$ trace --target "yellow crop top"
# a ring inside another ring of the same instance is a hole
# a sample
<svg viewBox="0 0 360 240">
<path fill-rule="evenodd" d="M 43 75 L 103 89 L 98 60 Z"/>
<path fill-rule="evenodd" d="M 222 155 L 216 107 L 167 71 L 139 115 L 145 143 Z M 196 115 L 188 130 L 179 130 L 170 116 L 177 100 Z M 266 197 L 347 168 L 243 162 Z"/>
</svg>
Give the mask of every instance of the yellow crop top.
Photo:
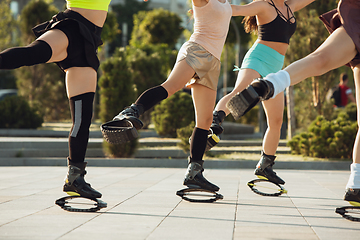
<svg viewBox="0 0 360 240">
<path fill-rule="evenodd" d="M 111 1 L 112 0 L 66 0 L 67 4 L 67 7 L 73 7 L 87 9 L 95 10 L 99 10 L 108 11 L 108 7 Z"/>
</svg>

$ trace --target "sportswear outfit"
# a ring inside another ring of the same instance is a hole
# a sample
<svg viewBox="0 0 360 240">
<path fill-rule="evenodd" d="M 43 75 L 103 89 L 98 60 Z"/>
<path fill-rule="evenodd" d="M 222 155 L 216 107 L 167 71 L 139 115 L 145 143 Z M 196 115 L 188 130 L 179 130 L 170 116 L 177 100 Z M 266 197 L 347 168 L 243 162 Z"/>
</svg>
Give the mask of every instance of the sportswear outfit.
<svg viewBox="0 0 360 240">
<path fill-rule="evenodd" d="M 282 69 L 284 62 L 284 55 L 282 55 L 275 50 L 263 44 L 256 42 L 248 51 L 245 56 L 241 65 L 240 69 L 252 69 L 256 71 L 263 77 L 264 77 L 270 73 L 276 72 Z M 266 24 L 258 26 L 258 39 L 261 40 L 275 42 L 280 42 L 289 44 L 290 39 L 296 29 L 296 21 L 290 22 L 295 18 L 289 6 L 285 3 L 287 7 L 287 11 L 289 18 L 285 17 L 276 7 L 272 0 L 269 4 L 273 6 L 277 13 L 277 17 L 272 21 Z"/>
<path fill-rule="evenodd" d="M 240 69 L 252 69 L 256 71 L 263 77 L 271 73 L 277 72 L 282 69 L 284 62 L 284 56 L 275 50 L 256 41 L 246 54 L 244 58 Z M 272 0 L 270 0 L 269 4 L 275 8 L 277 15 L 275 19 L 268 23 L 258 26 L 258 39 L 264 41 L 277 42 L 289 44 L 290 39 L 296 29 L 296 20 L 289 6 L 285 3 L 284 3 L 287 8 L 287 18 L 276 7 Z M 267 153 L 262 152 L 261 157 L 257 165 L 254 174 L 260 178 L 266 179 L 277 184 L 285 184 L 284 180 L 277 176 L 271 167 L 273 167 L 276 156 L 265 154 Z M 223 111 L 214 111 L 212 128 L 214 132 L 222 132 L 221 124 L 224 118 L 225 112 Z M 222 118 L 218 116 L 222 114 Z"/>
<path fill-rule="evenodd" d="M 64 71 L 73 67 L 90 67 L 97 71 L 99 67 L 99 60 L 97 56 L 97 47 L 103 44 L 100 37 L 102 28 L 97 26 L 77 12 L 68 9 L 54 16 L 51 20 L 38 25 L 33 28 L 34 36 L 39 37 L 46 32 L 53 29 L 61 30 L 67 37 L 68 41 L 67 56 L 64 60 L 55 63 Z M 89 129 L 93 113 L 93 108 L 94 92 L 86 92 L 76 96 L 72 96 L 69 100 L 70 109 L 73 123 L 69 136 L 69 151 L 68 164 L 69 168 L 63 190 L 70 195 L 79 195 L 84 197 L 95 198 L 101 197 L 101 193 L 95 190 L 84 180 L 86 163 L 84 162 L 89 136 Z M 52 50 L 48 43 L 42 40 L 37 40 L 25 47 L 18 47 L 7 49 L 0 53 L 0 69 L 14 69 L 23 66 L 31 66 L 36 64 L 45 63 L 51 59 L 52 54 Z M 74 0 L 67 0 L 67 8 L 72 7 L 95 10 L 107 11 L 111 0 L 88 1 Z"/>
<path fill-rule="evenodd" d="M 190 40 L 184 43 L 179 51 L 176 62 L 185 61 L 188 65 L 194 69 L 195 73 L 193 77 L 187 84 L 187 86 L 197 83 L 207 87 L 216 91 L 220 69 L 220 59 L 222 50 L 227 36 L 232 13 L 232 9 L 230 4 L 227 0 L 223 4 L 217 0 L 209 0 L 207 4 L 201 7 L 196 7 L 193 3 L 194 27 L 194 31 L 190 38 Z M 219 187 L 207 181 L 202 174 L 203 170 L 203 157 L 207 143 L 209 129 L 202 129 L 195 127 L 191 137 L 190 148 L 190 157 L 187 171 L 183 184 L 192 187 L 207 189 L 211 191 L 218 191 Z M 157 86 L 147 90 L 141 94 L 134 104 L 124 110 L 114 117 L 114 121 L 126 119 L 132 122 L 136 128 L 143 126 L 138 118 L 141 114 L 168 97 L 168 91 L 162 86 Z"/>
</svg>

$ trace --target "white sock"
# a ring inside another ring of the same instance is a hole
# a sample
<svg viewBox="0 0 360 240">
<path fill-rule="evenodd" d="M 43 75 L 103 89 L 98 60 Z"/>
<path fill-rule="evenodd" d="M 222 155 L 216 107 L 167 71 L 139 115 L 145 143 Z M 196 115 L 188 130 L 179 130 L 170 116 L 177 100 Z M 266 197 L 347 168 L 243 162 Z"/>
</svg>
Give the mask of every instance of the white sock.
<svg viewBox="0 0 360 240">
<path fill-rule="evenodd" d="M 265 79 L 271 82 L 274 86 L 274 94 L 272 98 L 275 98 L 276 95 L 282 92 L 289 86 L 290 86 L 290 77 L 289 73 L 284 70 L 280 70 L 279 72 L 273 73 L 268 74 L 264 79 Z"/>
<path fill-rule="evenodd" d="M 355 189 L 360 189 L 360 164 L 356 163 L 352 163 L 350 167 L 351 171 L 351 173 L 348 182 L 346 186 L 346 189 L 350 189 L 348 188 Z"/>
</svg>

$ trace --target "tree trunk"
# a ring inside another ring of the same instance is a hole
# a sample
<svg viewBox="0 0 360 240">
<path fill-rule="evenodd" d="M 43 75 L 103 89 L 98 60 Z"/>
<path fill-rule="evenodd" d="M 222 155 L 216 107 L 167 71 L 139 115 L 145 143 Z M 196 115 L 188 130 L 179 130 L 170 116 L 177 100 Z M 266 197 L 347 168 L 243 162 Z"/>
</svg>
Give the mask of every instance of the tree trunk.
<svg viewBox="0 0 360 240">
<path fill-rule="evenodd" d="M 288 139 L 292 139 L 292 138 L 295 134 L 296 125 L 295 122 L 295 109 L 294 111 L 295 106 L 294 91 L 294 87 L 292 86 L 290 86 L 286 88 L 286 93 L 287 109 L 288 127 Z"/>
</svg>

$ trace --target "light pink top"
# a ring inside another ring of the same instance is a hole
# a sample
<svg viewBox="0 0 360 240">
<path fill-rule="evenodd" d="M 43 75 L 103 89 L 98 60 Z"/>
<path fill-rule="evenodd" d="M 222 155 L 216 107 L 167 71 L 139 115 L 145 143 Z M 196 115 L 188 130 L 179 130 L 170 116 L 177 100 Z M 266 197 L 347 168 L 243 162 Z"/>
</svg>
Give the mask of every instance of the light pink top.
<svg viewBox="0 0 360 240">
<path fill-rule="evenodd" d="M 193 5 L 193 12 L 195 21 L 194 24 L 194 31 L 190 38 L 189 42 L 190 41 L 198 43 L 218 59 L 220 60 L 221 55 L 226 38 L 228 33 L 230 20 L 232 15 L 232 11 L 230 3 L 226 0 L 226 2 L 222 3 L 217 0 L 210 0 L 205 6 L 201 7 L 197 7 Z"/>
</svg>

